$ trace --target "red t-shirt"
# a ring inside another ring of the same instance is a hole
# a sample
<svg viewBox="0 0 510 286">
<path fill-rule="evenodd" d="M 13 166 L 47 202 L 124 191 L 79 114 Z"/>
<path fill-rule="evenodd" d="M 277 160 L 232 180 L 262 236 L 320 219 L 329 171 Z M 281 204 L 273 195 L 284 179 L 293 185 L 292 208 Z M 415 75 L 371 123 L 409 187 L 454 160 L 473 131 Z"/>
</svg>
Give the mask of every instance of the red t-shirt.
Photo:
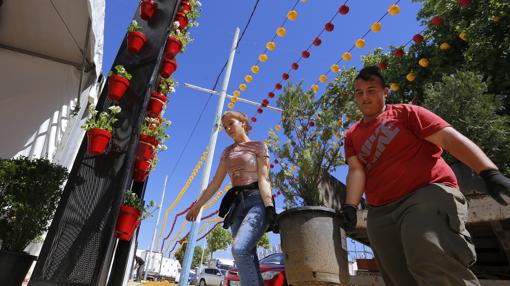
<svg viewBox="0 0 510 286">
<path fill-rule="evenodd" d="M 365 193 L 368 204 L 375 206 L 381 206 L 395 201 L 409 193 L 423 186 L 433 183 L 440 183 L 458 189 L 457 180 L 452 170 L 441 156 L 442 149 L 423 139 L 450 125 L 441 118 L 430 111 L 419 106 L 403 104 L 386 105 L 386 110 L 374 119 L 368 122 L 358 121 L 347 132 L 345 138 L 345 152 L 346 158 L 356 155 L 364 167 L 366 176 Z"/>
</svg>

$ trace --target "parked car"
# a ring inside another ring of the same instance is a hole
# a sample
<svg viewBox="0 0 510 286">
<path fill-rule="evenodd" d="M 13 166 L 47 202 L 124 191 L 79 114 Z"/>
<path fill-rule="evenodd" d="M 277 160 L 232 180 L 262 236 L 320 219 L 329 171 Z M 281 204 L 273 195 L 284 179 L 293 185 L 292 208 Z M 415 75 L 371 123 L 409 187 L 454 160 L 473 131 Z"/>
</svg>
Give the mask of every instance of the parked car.
<svg viewBox="0 0 510 286">
<path fill-rule="evenodd" d="M 203 286 L 208 286 L 206 285 L 215 286 L 223 286 L 223 280 L 225 279 L 225 275 L 226 271 L 222 269 L 212 268 L 204 268 L 198 278 L 198 285 Z"/>
<path fill-rule="evenodd" d="M 264 281 L 264 286 L 287 286 L 287 282 L 285 276 L 284 261 L 284 257 L 282 253 L 274 253 L 260 260 L 259 267 L 262 277 Z M 230 268 L 224 280 L 224 286 L 240 286 L 238 272 L 237 268 Z"/>
</svg>

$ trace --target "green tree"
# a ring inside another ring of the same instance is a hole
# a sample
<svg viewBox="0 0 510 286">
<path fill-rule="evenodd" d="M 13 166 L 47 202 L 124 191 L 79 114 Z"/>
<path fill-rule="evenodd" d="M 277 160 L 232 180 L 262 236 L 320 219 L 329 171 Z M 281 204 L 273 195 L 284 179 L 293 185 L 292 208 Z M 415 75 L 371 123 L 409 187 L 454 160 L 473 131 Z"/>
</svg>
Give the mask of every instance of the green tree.
<svg viewBox="0 0 510 286">
<path fill-rule="evenodd" d="M 443 76 L 443 81 L 425 85 L 425 99 L 424 106 L 431 110 L 443 118 L 459 131 L 484 149 L 488 156 L 493 159 L 502 170 L 508 174 L 510 170 L 510 163 L 507 158 L 510 158 L 510 131 L 506 126 L 510 123 L 507 116 L 497 115 L 496 112 L 500 104 L 501 99 L 492 95 L 487 93 L 487 86 L 482 80 L 482 76 L 476 74 L 472 72 L 460 71 L 454 74 Z M 452 163 L 455 161 L 452 156 L 446 156 L 447 162 Z"/>
<path fill-rule="evenodd" d="M 196 246 L 194 250 L 192 262 L 191 267 L 194 268 L 200 265 L 200 262 L 202 258 L 202 252 L 204 251 L 201 246 Z M 182 266 L 184 259 L 184 257 L 187 245 L 187 241 L 178 250 L 174 255 L 175 257 L 180 263 Z M 207 257 L 208 253 L 207 248 L 204 253 L 204 260 L 206 256 Z"/>
<path fill-rule="evenodd" d="M 257 245 L 259 247 L 261 247 L 265 249 L 270 249 L 271 245 L 270 244 L 269 238 L 267 234 L 268 233 L 264 233 L 264 234 L 258 242 Z"/>
<path fill-rule="evenodd" d="M 210 253 L 210 259 L 212 260 L 213 253 L 218 250 L 223 249 L 224 249 L 229 246 L 232 242 L 232 236 L 230 232 L 226 230 L 221 227 L 215 227 L 211 233 L 207 236 L 207 241 L 208 249 Z"/>
<path fill-rule="evenodd" d="M 283 141 L 273 129 L 269 130 L 269 138 L 265 141 L 269 149 L 280 161 L 278 165 L 271 169 L 271 180 L 274 187 L 282 191 L 287 207 L 293 207 L 303 205 L 315 206 L 322 205 L 319 188 L 319 184 L 327 173 L 334 171 L 337 166 L 344 164 L 344 160 L 341 150 L 341 136 L 349 121 L 347 118 L 342 119 L 339 112 L 342 108 L 351 104 L 347 93 L 327 92 L 321 97 L 317 96 L 313 91 L 304 91 L 301 84 L 295 85 L 289 84 L 277 101 L 277 105 L 283 109 L 282 116 L 283 132 L 287 140 Z M 350 83 L 344 80 L 338 79 L 334 90 L 347 89 Z M 342 72 L 343 74 L 354 73 L 354 69 Z"/>
</svg>

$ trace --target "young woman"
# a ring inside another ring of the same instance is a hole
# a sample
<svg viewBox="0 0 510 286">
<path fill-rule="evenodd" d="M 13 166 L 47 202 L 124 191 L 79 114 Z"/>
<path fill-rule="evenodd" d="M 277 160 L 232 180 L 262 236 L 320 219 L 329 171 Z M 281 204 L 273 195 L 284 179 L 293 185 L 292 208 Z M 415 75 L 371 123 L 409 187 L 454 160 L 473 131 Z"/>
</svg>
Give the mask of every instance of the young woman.
<svg viewBox="0 0 510 286">
<path fill-rule="evenodd" d="M 247 117 L 244 113 L 236 111 L 226 111 L 221 118 L 223 127 L 227 134 L 234 140 L 234 144 L 230 145 L 223 151 L 219 165 L 214 178 L 187 214 L 186 219 L 190 221 L 195 221 L 200 209 L 216 192 L 221 185 L 228 172 L 234 187 L 228 191 L 221 203 L 220 210 L 220 216 L 226 216 L 224 222 L 224 228 L 230 227 L 233 237 L 232 254 L 239 271 L 239 275 L 242 286 L 263 285 L 263 281 L 259 270 L 258 257 L 256 251 L 257 243 L 269 226 L 274 232 L 276 216 L 269 179 L 269 157 L 267 148 L 263 142 L 249 140 L 248 133 L 251 129 Z"/>
</svg>

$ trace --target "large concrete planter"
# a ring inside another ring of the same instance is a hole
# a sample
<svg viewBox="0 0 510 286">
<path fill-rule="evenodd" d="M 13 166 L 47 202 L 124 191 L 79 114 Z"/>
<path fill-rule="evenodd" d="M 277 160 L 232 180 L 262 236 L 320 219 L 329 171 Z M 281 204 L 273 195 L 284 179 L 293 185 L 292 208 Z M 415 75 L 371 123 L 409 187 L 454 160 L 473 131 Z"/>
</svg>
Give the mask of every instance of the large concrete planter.
<svg viewBox="0 0 510 286">
<path fill-rule="evenodd" d="M 342 241 L 342 237 L 340 225 L 340 217 L 331 209 L 324 207 L 313 207 L 309 206 L 305 207 L 296 208 L 285 211 L 278 216 L 278 220 L 280 227 L 282 250 L 285 256 L 285 268 L 288 286 L 323 285 L 347 285 L 348 277 L 348 264 L 346 246 Z"/>
</svg>

